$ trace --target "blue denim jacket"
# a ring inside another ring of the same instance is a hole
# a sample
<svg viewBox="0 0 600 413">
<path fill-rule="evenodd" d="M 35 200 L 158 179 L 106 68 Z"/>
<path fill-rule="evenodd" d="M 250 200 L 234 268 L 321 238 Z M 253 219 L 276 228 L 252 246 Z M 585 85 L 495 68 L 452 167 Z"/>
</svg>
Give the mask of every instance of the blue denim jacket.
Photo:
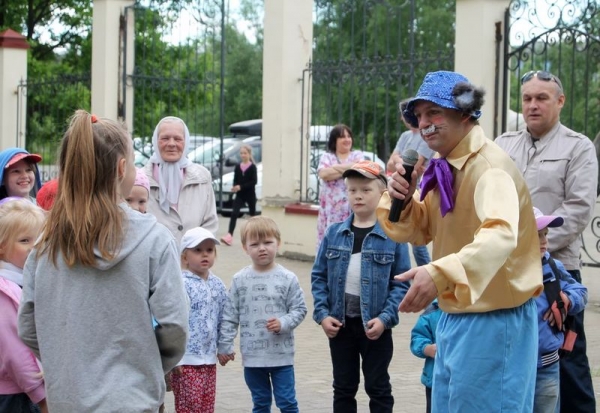
<svg viewBox="0 0 600 413">
<path fill-rule="evenodd" d="M 376 222 L 374 229 L 363 240 L 361 267 L 361 286 L 360 301 L 363 324 L 376 317 L 380 318 L 387 330 L 399 323 L 398 307 L 409 287 L 409 283 L 395 281 L 393 277 L 411 269 L 407 244 L 400 244 L 392 241 Z M 350 227 L 355 215 L 351 214 L 349 218 L 340 223 L 333 224 L 329 227 L 321 244 L 311 274 L 312 293 L 314 300 L 313 319 L 320 324 L 323 319 L 330 316 L 345 323 L 345 287 L 348 268 L 353 247 L 354 237 Z"/>
</svg>

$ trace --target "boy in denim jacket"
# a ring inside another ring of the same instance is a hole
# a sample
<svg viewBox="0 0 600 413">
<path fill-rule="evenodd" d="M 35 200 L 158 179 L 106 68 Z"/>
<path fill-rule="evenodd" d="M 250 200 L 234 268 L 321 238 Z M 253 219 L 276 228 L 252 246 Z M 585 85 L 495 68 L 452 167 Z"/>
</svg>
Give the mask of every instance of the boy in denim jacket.
<svg viewBox="0 0 600 413">
<path fill-rule="evenodd" d="M 311 274 L 312 292 L 314 300 L 314 320 L 321 325 L 328 338 L 333 366 L 333 413 L 349 413 L 357 411 L 356 395 L 360 381 L 360 361 L 361 357 L 365 390 L 370 399 L 370 411 L 392 412 L 394 403 L 388 371 L 393 352 L 391 328 L 399 323 L 398 307 L 408 288 L 408 283 L 394 281 L 394 276 L 410 269 L 410 261 L 406 244 L 397 244 L 388 237 L 379 226 L 375 213 L 381 195 L 388 184 L 384 172 L 377 163 L 362 160 L 344 173 L 352 215 L 347 220 L 330 225 L 319 248 Z"/>
<path fill-rule="evenodd" d="M 534 214 L 538 231 L 543 274 L 544 292 L 536 298 L 538 317 L 538 358 L 533 413 L 551 413 L 559 411 L 560 378 L 559 351 L 563 343 L 565 334 L 562 328 L 557 328 L 565 320 L 557 320 L 556 316 L 563 318 L 557 312 L 553 312 L 547 298 L 548 283 L 555 281 L 559 272 L 560 293 L 559 294 L 568 315 L 574 315 L 584 310 L 588 299 L 587 288 L 575 280 L 558 260 L 553 260 L 557 271 L 553 270 L 547 239 L 548 229 L 563 226 L 564 218 L 558 216 L 544 215 L 539 209 L 534 207 Z"/>
</svg>

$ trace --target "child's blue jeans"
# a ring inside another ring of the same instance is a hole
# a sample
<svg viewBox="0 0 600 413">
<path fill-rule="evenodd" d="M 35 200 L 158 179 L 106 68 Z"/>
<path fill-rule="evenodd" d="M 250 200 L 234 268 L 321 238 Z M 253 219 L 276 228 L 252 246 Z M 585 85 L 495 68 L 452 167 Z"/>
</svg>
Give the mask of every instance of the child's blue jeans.
<svg viewBox="0 0 600 413">
<path fill-rule="evenodd" d="M 559 402 L 560 388 L 560 364 L 558 361 L 553 364 L 542 368 L 537 369 L 536 385 L 535 392 L 533 413 L 558 413 L 560 404 Z"/>
<path fill-rule="evenodd" d="M 287 366 L 271 367 L 244 367 L 244 377 L 247 385 L 251 392 L 253 407 L 252 413 L 271 413 L 272 396 L 274 396 L 276 405 L 282 413 L 298 413 L 299 411 L 296 398 L 294 368 L 292 364 Z"/>
</svg>

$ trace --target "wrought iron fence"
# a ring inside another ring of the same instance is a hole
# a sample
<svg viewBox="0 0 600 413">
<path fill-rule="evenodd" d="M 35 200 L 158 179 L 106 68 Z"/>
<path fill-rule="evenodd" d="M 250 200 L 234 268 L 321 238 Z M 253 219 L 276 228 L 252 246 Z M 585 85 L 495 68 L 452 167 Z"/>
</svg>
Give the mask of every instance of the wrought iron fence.
<svg viewBox="0 0 600 413">
<path fill-rule="evenodd" d="M 328 129 L 340 122 L 352 127 L 354 137 L 354 148 L 360 148 L 381 163 L 387 162 L 399 135 L 405 128 L 399 116 L 398 102 L 414 94 L 426 72 L 437 70 L 452 70 L 454 66 L 454 37 L 455 3 L 426 0 L 418 2 L 411 0 L 396 2 L 381 0 L 315 0 L 313 59 L 304 72 L 302 79 L 309 92 L 303 99 L 310 99 L 309 111 L 302 114 L 301 148 L 310 147 L 309 153 L 303 153 L 301 166 L 309 164 L 309 171 L 301 170 L 301 188 L 300 201 L 314 203 L 318 201 L 319 184 L 315 174 L 319 158 L 324 149 Z"/>
<path fill-rule="evenodd" d="M 137 2 L 134 8 L 134 49 L 125 53 L 134 53 L 135 65 L 132 73 L 126 73 L 124 87 L 133 86 L 133 114 L 125 114 L 133 117 L 133 134 L 138 152 L 138 167 L 146 161 L 152 153 L 151 138 L 155 127 L 159 120 L 166 116 L 177 116 L 185 121 L 198 146 L 209 138 L 219 137 L 224 135 L 223 87 L 224 83 L 223 25 L 225 9 L 222 1 L 186 2 L 167 1 L 151 1 Z"/>
<path fill-rule="evenodd" d="M 565 93 L 566 101 L 561 113 L 561 122 L 568 127 L 593 138 L 600 130 L 600 117 L 596 116 L 599 102 L 600 82 L 600 11 L 597 1 L 559 2 L 552 0 L 512 0 L 506 11 L 505 22 L 505 84 L 510 84 L 504 95 L 504 124 L 507 124 L 507 107 L 520 114 L 521 108 L 520 91 L 520 77 L 530 70 L 548 70 L 561 79 Z"/>
<path fill-rule="evenodd" d="M 91 77 L 89 73 L 73 75 L 62 75 L 39 79 L 28 79 L 27 82 L 22 81 L 18 87 L 19 105 L 19 110 L 25 106 L 21 103 L 23 98 L 27 99 L 25 114 L 18 113 L 19 118 L 24 114 L 26 129 L 25 135 L 26 141 L 26 149 L 30 152 L 40 154 L 44 160 L 38 165 L 43 182 L 56 177 L 58 172 L 57 163 L 58 146 L 68 124 L 68 120 L 75 110 L 80 109 L 90 110 L 91 102 Z"/>
<path fill-rule="evenodd" d="M 600 133 L 600 119 L 597 115 L 597 109 L 600 101 L 600 9 L 597 0 L 591 0 L 559 2 L 552 0 L 512 0 L 506 10 L 505 19 L 504 84 L 510 86 L 504 91 L 503 124 L 508 125 L 508 107 L 518 114 L 521 110 L 521 88 L 520 79 L 523 74 L 531 70 L 545 70 L 553 73 L 561 79 L 566 98 L 560 117 L 561 123 L 572 129 L 592 138 Z M 589 228 L 582 236 L 584 257 L 584 265 L 600 266 L 600 217 L 594 217 Z M 523 121 L 518 117 L 516 127 L 524 127 Z"/>
</svg>

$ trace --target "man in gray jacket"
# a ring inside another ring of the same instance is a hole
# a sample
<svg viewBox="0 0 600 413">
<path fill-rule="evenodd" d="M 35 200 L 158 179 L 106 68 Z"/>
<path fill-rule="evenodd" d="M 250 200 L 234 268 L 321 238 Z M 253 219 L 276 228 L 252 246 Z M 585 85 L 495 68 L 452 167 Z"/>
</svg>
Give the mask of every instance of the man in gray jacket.
<svg viewBox="0 0 600 413">
<path fill-rule="evenodd" d="M 595 204 L 598 175 L 598 163 L 594 146 L 589 138 L 566 127 L 560 123 L 560 113 L 565 101 L 565 97 L 561 81 L 553 74 L 543 71 L 530 71 L 521 78 L 523 112 L 527 128 L 521 131 L 507 132 L 494 141 L 509 154 L 523 174 L 531 194 L 533 204 L 545 214 L 565 217 L 565 224 L 548 235 L 549 249 L 552 256 L 562 262 L 574 279 L 581 283 L 580 262 L 581 235 L 592 218 Z M 561 389 L 560 398 L 562 412 L 595 412 L 595 398 L 587 354 L 582 312 L 575 317 L 574 328 L 578 334 L 573 352 L 561 359 L 560 382 Z"/>
</svg>

